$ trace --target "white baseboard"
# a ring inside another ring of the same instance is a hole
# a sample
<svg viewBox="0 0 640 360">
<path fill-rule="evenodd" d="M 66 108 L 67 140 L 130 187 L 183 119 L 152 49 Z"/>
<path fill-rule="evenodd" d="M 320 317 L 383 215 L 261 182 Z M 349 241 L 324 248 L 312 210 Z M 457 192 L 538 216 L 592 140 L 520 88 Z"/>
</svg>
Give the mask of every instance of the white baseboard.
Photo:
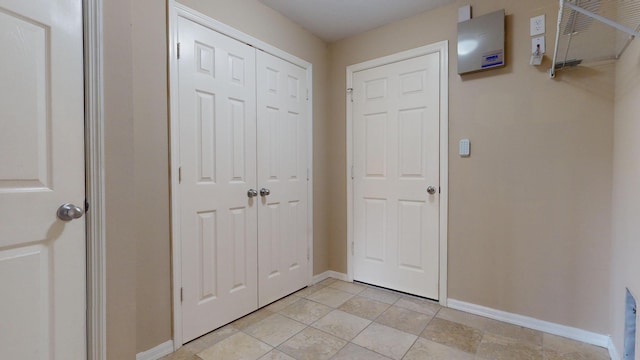
<svg viewBox="0 0 640 360">
<path fill-rule="evenodd" d="M 143 352 L 136 354 L 136 360 L 156 360 L 162 357 L 172 353 L 174 351 L 173 342 L 171 339 L 153 348 Z"/>
<path fill-rule="evenodd" d="M 347 274 L 341 273 L 334 271 L 329 270 L 314 276 L 313 275 L 312 284 L 315 284 L 324 280 L 328 278 L 333 278 L 344 281 L 349 281 L 348 278 Z"/>
<path fill-rule="evenodd" d="M 609 343 L 608 347 L 610 358 L 613 360 L 620 360 L 622 359 L 619 354 L 615 345 L 612 338 L 610 336 L 609 339 Z"/>
<path fill-rule="evenodd" d="M 511 313 L 457 300 L 448 298 L 448 307 L 458 310 L 504 322 L 525 327 L 560 336 L 601 347 L 609 349 L 610 354 L 613 346 L 610 336 L 596 333 L 576 328 L 545 321 L 521 315 Z M 620 359 L 617 357 L 611 357 L 614 359 Z"/>
</svg>

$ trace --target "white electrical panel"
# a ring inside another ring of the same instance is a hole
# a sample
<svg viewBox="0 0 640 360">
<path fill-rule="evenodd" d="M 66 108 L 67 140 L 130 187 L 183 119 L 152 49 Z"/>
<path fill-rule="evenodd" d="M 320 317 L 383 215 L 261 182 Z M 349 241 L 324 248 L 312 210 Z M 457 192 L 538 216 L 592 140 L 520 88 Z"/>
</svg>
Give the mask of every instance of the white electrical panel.
<svg viewBox="0 0 640 360">
<path fill-rule="evenodd" d="M 458 23 L 458 42 L 457 46 L 458 54 L 458 74 L 464 74 L 472 72 L 505 66 L 505 9 Z"/>
</svg>

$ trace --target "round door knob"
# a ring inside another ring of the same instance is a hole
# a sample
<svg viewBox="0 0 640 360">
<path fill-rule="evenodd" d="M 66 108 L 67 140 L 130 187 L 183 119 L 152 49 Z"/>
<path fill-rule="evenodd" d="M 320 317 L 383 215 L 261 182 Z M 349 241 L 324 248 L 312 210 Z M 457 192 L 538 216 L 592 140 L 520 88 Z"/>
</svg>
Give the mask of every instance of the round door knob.
<svg viewBox="0 0 640 360">
<path fill-rule="evenodd" d="M 436 193 L 436 188 L 433 186 L 428 186 L 427 191 L 428 193 L 432 195 Z"/>
<path fill-rule="evenodd" d="M 83 209 L 79 207 L 72 204 L 67 203 L 60 206 L 57 211 L 57 216 L 60 220 L 65 221 L 69 221 L 80 218 L 84 213 Z"/>
<path fill-rule="evenodd" d="M 260 191 L 260 195 L 264 197 L 265 196 L 271 195 L 270 194 L 270 190 L 266 188 L 262 188 Z"/>
<path fill-rule="evenodd" d="M 247 195 L 250 199 L 251 198 L 258 196 L 258 194 L 257 190 L 253 189 L 249 189 L 251 190 L 248 190 Z"/>
</svg>

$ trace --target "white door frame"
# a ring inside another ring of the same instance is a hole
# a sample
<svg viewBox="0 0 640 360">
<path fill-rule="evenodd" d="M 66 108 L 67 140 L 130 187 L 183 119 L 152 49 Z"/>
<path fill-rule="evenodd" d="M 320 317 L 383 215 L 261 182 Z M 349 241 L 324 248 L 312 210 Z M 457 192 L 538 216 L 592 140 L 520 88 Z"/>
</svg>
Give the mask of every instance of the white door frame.
<svg viewBox="0 0 640 360">
<path fill-rule="evenodd" d="M 106 360 L 106 301 L 105 216 L 104 161 L 104 136 L 103 79 L 102 0 L 83 0 L 84 53 L 85 95 L 85 144 L 86 198 L 90 205 L 90 210 L 86 214 L 86 253 L 87 258 L 86 283 L 87 293 L 86 297 L 87 315 L 87 356 L 89 360 Z"/>
<path fill-rule="evenodd" d="M 433 53 L 439 53 L 440 61 L 440 166 L 440 198 L 439 221 L 439 301 L 442 306 L 447 306 L 447 240 L 448 208 L 448 40 L 364 62 L 348 66 L 346 70 L 347 91 L 346 98 L 346 105 L 347 178 L 347 204 L 348 208 L 347 215 L 347 275 L 349 281 L 353 281 L 353 244 L 354 240 L 353 159 L 353 127 L 351 94 L 353 75 L 356 72 L 405 60 Z"/>
<path fill-rule="evenodd" d="M 180 230 L 180 197 L 178 192 L 172 190 L 178 187 L 179 163 L 179 102 L 177 46 L 178 32 L 178 18 L 181 17 L 218 32 L 301 67 L 306 70 L 308 92 L 308 115 L 309 119 L 308 136 L 308 203 L 309 209 L 307 219 L 309 225 L 307 230 L 309 253 L 310 255 L 308 281 L 311 285 L 313 272 L 313 128 L 312 64 L 207 16 L 197 11 L 178 3 L 174 0 L 169 0 L 168 4 L 169 18 L 169 38 L 168 51 L 170 94 L 170 105 L 171 201 L 172 249 L 172 283 L 173 305 L 173 338 L 174 350 L 180 349 L 183 340 L 182 327 L 181 302 L 181 248 L 182 242 Z"/>
</svg>

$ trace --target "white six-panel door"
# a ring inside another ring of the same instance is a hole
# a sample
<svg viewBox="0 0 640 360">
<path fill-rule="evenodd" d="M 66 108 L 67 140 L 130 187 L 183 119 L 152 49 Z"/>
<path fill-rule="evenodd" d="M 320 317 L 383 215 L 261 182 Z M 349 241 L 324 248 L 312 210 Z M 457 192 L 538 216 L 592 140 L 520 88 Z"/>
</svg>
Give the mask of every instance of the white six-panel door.
<svg viewBox="0 0 640 360">
<path fill-rule="evenodd" d="M 179 73 L 180 99 L 180 168 L 181 178 L 179 186 L 181 206 L 180 223 L 182 243 L 183 325 L 183 342 L 189 341 L 250 312 L 257 308 L 257 214 L 258 198 L 248 198 L 247 191 L 256 187 L 256 147 L 255 52 L 253 48 L 181 17 L 178 24 L 180 47 Z"/>
<path fill-rule="evenodd" d="M 353 73 L 353 214 L 354 228 L 353 273 L 356 280 L 438 300 L 439 270 L 439 173 L 440 62 L 438 52 Z M 433 195 L 427 192 L 429 185 L 436 190 Z"/>
<path fill-rule="evenodd" d="M 67 202 L 84 208 L 84 127 L 82 2 L 78 0 L 0 0 L 0 320 L 0 359 L 40 360 L 49 359 L 86 359 L 85 282 L 85 218 L 66 222 L 55 217 L 58 207 Z"/>
<path fill-rule="evenodd" d="M 306 70 L 184 18 L 178 18 L 178 40 L 180 44 L 180 57 L 178 61 L 179 105 L 179 194 L 181 254 L 182 312 L 182 343 L 186 342 L 230 322 L 307 285 L 309 278 L 307 203 L 307 141 L 308 131 Z"/>
<path fill-rule="evenodd" d="M 269 195 L 261 196 L 258 216 L 259 228 L 259 305 L 263 306 L 299 289 L 307 285 L 308 281 L 307 205 L 307 139 L 308 133 L 306 81 L 306 70 L 262 51 L 257 51 L 258 131 L 257 145 L 258 151 L 258 184 L 261 189 L 268 190 Z"/>
</svg>

